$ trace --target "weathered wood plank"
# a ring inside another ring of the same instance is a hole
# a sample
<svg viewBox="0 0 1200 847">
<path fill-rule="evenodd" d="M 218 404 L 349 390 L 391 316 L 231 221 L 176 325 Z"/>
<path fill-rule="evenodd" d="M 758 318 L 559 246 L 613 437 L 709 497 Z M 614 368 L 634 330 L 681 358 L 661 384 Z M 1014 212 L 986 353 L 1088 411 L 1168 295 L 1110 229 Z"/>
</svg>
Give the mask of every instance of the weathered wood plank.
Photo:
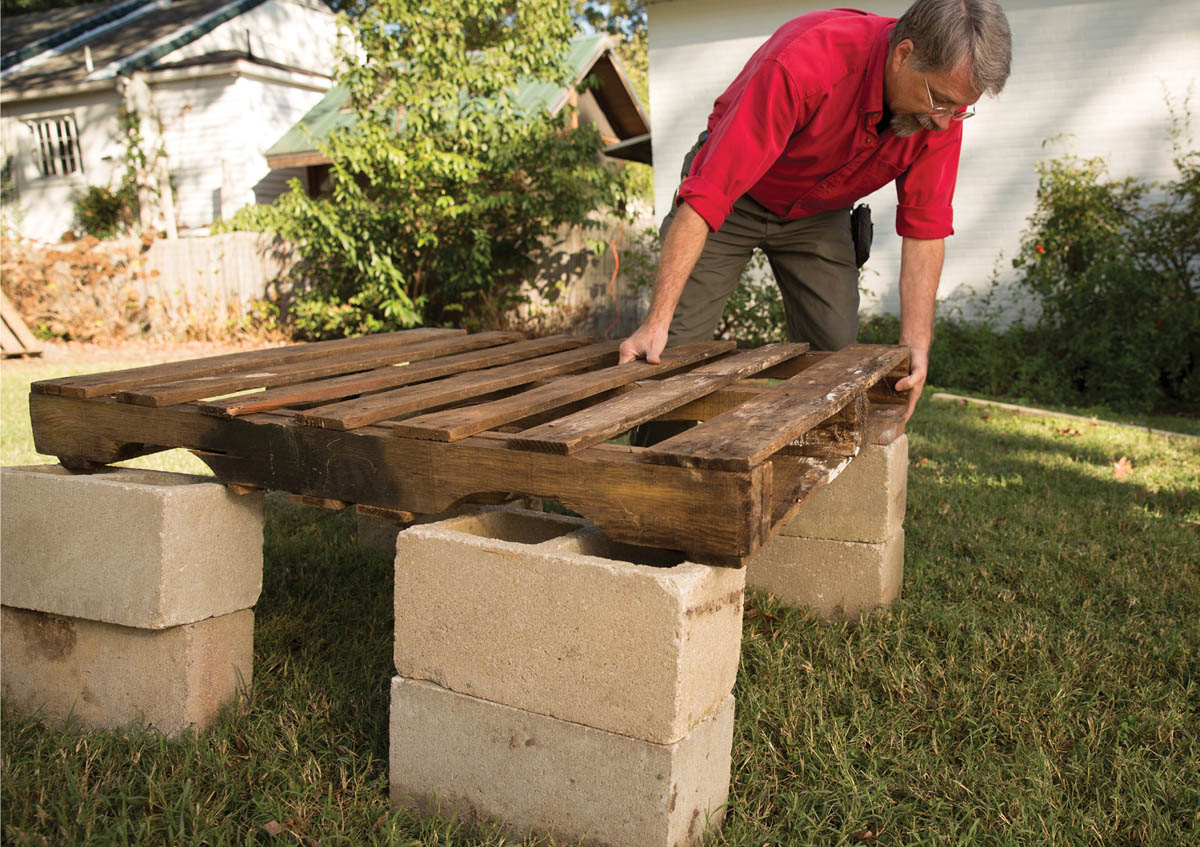
<svg viewBox="0 0 1200 847">
<path fill-rule="evenodd" d="M 899 363 L 870 389 L 868 399 L 875 404 L 895 404 L 906 405 L 908 400 L 908 392 L 899 392 L 895 390 L 895 383 L 907 376 L 909 369 L 908 359 Z M 763 378 L 780 379 L 788 379 L 834 354 L 830 351 L 810 351 L 803 356 L 787 361 L 763 371 L 759 376 Z"/>
<path fill-rule="evenodd" d="M 490 403 L 425 415 L 403 421 L 395 425 L 394 430 L 398 436 L 443 441 L 455 441 L 538 412 L 563 406 L 657 374 L 671 371 L 734 349 L 735 343 L 731 341 L 713 341 L 683 345 L 663 351 L 659 364 L 638 361 L 573 376 L 563 377 L 548 384 Z"/>
<path fill-rule="evenodd" d="M 307 361 L 348 352 L 365 352 L 399 347 L 438 337 L 466 335 L 466 330 L 434 328 L 422 328 L 355 338 L 298 344 L 285 347 L 235 353 L 108 372 L 38 381 L 30 385 L 33 393 L 82 398 L 96 397 L 151 384 L 219 374 L 248 368 L 273 367 L 296 362 Z"/>
<path fill-rule="evenodd" d="M 472 495 L 490 492 L 513 492 L 553 499 L 582 514 L 617 541 L 685 551 L 693 561 L 726 561 L 749 555 L 760 546 L 765 513 L 769 513 L 764 494 L 763 469 L 730 473 L 642 463 L 628 448 L 593 447 L 570 457 L 506 449 L 501 438 L 472 437 L 453 444 L 393 437 L 388 429 L 367 426 L 350 433 L 303 426 L 286 417 L 267 414 L 224 419 L 202 414 L 191 404 L 156 409 L 118 403 L 107 397 L 87 401 L 47 395 L 30 395 L 30 410 L 38 452 L 90 462 L 108 463 L 128 445 L 155 444 L 197 450 L 221 481 L 424 514 L 440 514 Z"/>
<path fill-rule="evenodd" d="M 344 500 L 327 498 L 306 494 L 288 494 L 287 499 L 289 503 L 315 508 L 337 511 L 345 509 L 352 504 Z"/>
<path fill-rule="evenodd" d="M 762 394 L 686 432 L 648 448 L 643 455 L 645 461 L 682 466 L 744 470 L 757 465 L 844 407 L 855 394 L 865 391 L 909 355 L 907 348 L 878 345 L 851 345 Z"/>
<path fill-rule="evenodd" d="M 790 456 L 775 454 L 770 463 L 774 469 L 774 488 L 770 502 L 771 518 L 771 535 L 775 534 L 792 520 L 817 489 L 835 479 L 853 460 L 849 457 L 831 457 L 821 458 Z"/>
<path fill-rule="evenodd" d="M 27 354 L 36 355 L 41 353 L 41 347 L 26 325 L 18 310 L 4 294 L 0 291 L 0 319 L 17 341 L 21 352 Z"/>
<path fill-rule="evenodd" d="M 864 391 L 859 391 L 853 395 L 843 408 L 806 432 L 795 441 L 787 445 L 780 451 L 785 454 L 819 458 L 853 457 L 858 454 L 865 440 L 869 405 Z"/>
<path fill-rule="evenodd" d="M 806 351 L 808 344 L 776 344 L 738 353 L 679 375 L 641 385 L 634 390 L 585 410 L 527 430 L 509 441 L 509 446 L 518 449 L 570 454 L 618 435 L 641 423 L 655 418 L 696 398 Z"/>
<path fill-rule="evenodd" d="M 447 355 L 514 342 L 523 338 L 518 332 L 488 332 L 447 338 L 433 339 L 386 351 L 355 352 L 268 368 L 260 367 L 212 376 L 206 376 L 118 391 L 115 395 L 120 402 L 153 407 L 168 406 L 248 389 L 291 385 L 325 377 L 364 371 L 384 366 L 427 360 Z"/>
<path fill-rule="evenodd" d="M 395 417 L 538 381 L 552 376 L 579 371 L 609 363 L 616 359 L 619 341 L 609 341 L 543 357 L 533 362 L 520 362 L 496 368 L 460 374 L 435 381 L 314 408 L 300 414 L 298 418 L 303 425 L 340 430 L 349 430 Z"/>
<path fill-rule="evenodd" d="M 411 523 L 415 522 L 418 516 L 411 512 L 381 507 L 362 504 L 357 504 L 356 509 L 357 513 L 362 516 L 380 518 L 393 521 L 397 523 Z"/>
<path fill-rule="evenodd" d="M 18 338 L 10 329 L 7 323 L 0 321 L 0 350 L 7 356 L 15 356 L 22 355 L 26 352 L 24 347 Z"/>
<path fill-rule="evenodd" d="M 404 367 L 389 366 L 361 373 L 270 389 L 259 393 L 203 402 L 198 405 L 203 413 L 224 417 L 232 417 L 275 409 L 294 404 L 309 404 L 333 401 L 435 379 L 477 369 L 489 368 L 576 348 L 591 343 L 591 339 L 560 335 L 513 343 L 491 348 L 448 356 Z"/>
</svg>

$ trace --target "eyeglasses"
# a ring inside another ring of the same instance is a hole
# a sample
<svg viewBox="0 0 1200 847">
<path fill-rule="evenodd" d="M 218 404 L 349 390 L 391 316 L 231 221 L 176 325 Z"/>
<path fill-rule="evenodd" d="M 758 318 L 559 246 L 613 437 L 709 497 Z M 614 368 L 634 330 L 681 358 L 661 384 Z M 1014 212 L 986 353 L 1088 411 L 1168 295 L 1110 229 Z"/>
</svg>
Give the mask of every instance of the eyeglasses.
<svg viewBox="0 0 1200 847">
<path fill-rule="evenodd" d="M 930 108 L 929 115 L 937 117 L 949 117 L 955 121 L 961 121 L 971 117 L 975 114 L 975 110 L 974 106 L 962 107 L 958 106 L 952 107 L 944 107 L 935 105 L 928 83 L 926 75 L 922 74 L 927 90 L 927 94 L 930 101 Z"/>
</svg>

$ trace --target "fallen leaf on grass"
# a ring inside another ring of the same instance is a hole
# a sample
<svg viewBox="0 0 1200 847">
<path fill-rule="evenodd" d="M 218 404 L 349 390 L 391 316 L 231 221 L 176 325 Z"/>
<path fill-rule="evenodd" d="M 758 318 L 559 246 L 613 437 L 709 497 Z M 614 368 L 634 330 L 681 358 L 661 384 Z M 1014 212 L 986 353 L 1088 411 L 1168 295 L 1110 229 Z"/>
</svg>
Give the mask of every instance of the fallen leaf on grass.
<svg viewBox="0 0 1200 847">
<path fill-rule="evenodd" d="M 944 516 L 948 514 L 951 510 L 951 506 L 948 501 L 944 501 L 939 505 L 938 510 L 939 514 Z"/>
<path fill-rule="evenodd" d="M 1118 480 L 1123 479 L 1133 470 L 1133 464 L 1126 456 L 1122 456 L 1113 466 L 1115 476 Z"/>
<path fill-rule="evenodd" d="M 878 838 L 878 832 L 872 828 L 868 828 L 852 834 L 851 838 L 856 841 L 862 842 L 874 840 Z"/>
<path fill-rule="evenodd" d="M 960 398 L 957 400 L 957 404 L 961 406 L 964 406 L 968 405 L 968 401 L 964 398 Z"/>
<path fill-rule="evenodd" d="M 914 462 L 914 467 L 924 467 L 930 463 L 930 459 L 927 457 L 921 457 Z"/>
<path fill-rule="evenodd" d="M 284 828 L 276 821 L 272 820 L 265 824 L 262 827 L 269 835 L 274 836 L 280 835 L 284 832 Z"/>
<path fill-rule="evenodd" d="M 1080 436 L 1082 433 L 1073 426 L 1067 425 L 1066 427 L 1053 429 L 1055 433 L 1060 435 L 1069 437 Z"/>
<path fill-rule="evenodd" d="M 748 606 L 744 608 L 743 618 L 762 618 L 774 622 L 778 622 L 782 619 L 776 616 L 756 608 Z"/>
</svg>

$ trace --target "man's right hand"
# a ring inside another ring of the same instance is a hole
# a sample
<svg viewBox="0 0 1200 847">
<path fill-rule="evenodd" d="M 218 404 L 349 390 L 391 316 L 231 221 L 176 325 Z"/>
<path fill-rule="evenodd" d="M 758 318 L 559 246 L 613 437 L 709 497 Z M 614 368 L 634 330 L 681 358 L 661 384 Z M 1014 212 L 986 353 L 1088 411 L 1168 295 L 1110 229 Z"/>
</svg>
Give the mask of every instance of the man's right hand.
<svg viewBox="0 0 1200 847">
<path fill-rule="evenodd" d="M 668 328 L 647 322 L 642 324 L 634 333 L 623 341 L 619 348 L 619 364 L 624 364 L 643 357 L 648 363 L 656 364 L 660 363 L 660 356 L 667 343 Z"/>
</svg>

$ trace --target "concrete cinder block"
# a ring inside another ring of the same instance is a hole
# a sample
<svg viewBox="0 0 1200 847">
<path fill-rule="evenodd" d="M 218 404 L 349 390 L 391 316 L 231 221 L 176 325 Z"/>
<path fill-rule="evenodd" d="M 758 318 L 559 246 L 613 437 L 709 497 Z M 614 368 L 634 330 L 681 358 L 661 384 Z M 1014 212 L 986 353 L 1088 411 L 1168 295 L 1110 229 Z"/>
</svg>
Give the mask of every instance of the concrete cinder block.
<svg viewBox="0 0 1200 847">
<path fill-rule="evenodd" d="M 727 694 L 717 709 L 680 740 L 666 745 L 635 739 L 452 692 L 430 683 L 395 677 L 392 684 L 390 743 L 390 791 L 392 802 L 429 813 L 503 819 L 514 833 L 548 832 L 567 843 L 611 847 L 683 847 L 699 843 L 705 830 L 722 822 L 729 787 L 734 706 L 733 697 Z"/>
<path fill-rule="evenodd" d="M 903 523 L 906 505 L 908 449 L 908 436 L 904 435 L 886 445 L 864 445 L 860 453 L 833 481 L 817 490 L 792 521 L 780 531 L 783 536 L 819 538 L 847 541 L 883 543 L 892 538 Z"/>
<path fill-rule="evenodd" d="M 904 531 L 900 527 L 887 542 L 872 543 L 778 536 L 746 563 L 746 584 L 769 592 L 786 605 L 809 608 L 822 616 L 832 619 L 856 619 L 860 614 L 893 601 L 899 596 L 902 582 L 904 554 Z"/>
<path fill-rule="evenodd" d="M 407 529 L 398 538 L 395 587 L 395 668 L 404 677 L 432 681 L 445 688 L 533 712 L 655 742 L 670 743 L 684 736 L 716 709 L 732 689 L 739 661 L 745 572 L 681 562 L 681 554 L 613 543 L 583 520 L 516 509 L 499 509 Z"/>
<path fill-rule="evenodd" d="M 2 649 L 2 689 L 5 702 L 26 713 L 39 712 L 55 720 L 74 715 L 88 728 L 123 727 L 141 718 L 163 734 L 174 735 L 190 727 L 201 729 L 210 724 L 222 706 L 235 701 L 242 686 L 249 688 L 252 678 L 253 612 L 248 609 L 197 622 L 159 630 L 139 629 L 6 607 L 0 610 Z"/>
<path fill-rule="evenodd" d="M 168 628 L 253 607 L 262 589 L 263 493 L 235 495 L 211 478 L 164 472 L 122 469 L 92 475 L 75 475 L 58 466 L 3 467 L 0 490 L 3 543 L 0 553 L 0 600 L 7 606 L 146 629 Z"/>
</svg>

